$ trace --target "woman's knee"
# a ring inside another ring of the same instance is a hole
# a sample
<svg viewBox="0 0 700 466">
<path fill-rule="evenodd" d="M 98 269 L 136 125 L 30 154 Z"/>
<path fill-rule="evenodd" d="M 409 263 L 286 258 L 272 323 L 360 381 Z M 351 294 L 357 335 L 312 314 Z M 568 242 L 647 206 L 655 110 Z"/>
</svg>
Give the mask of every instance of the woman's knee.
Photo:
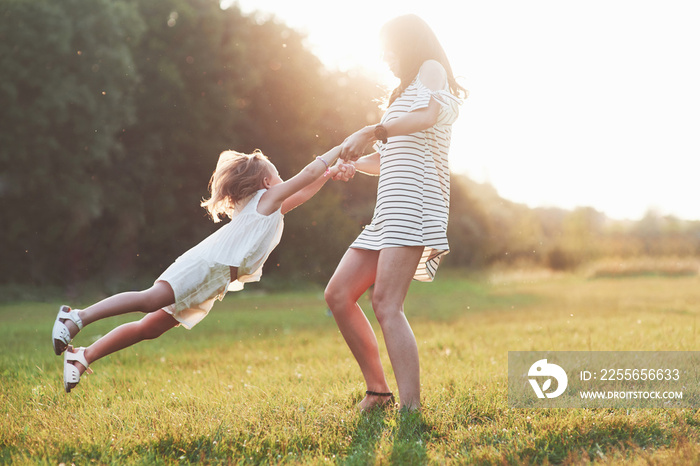
<svg viewBox="0 0 700 466">
<path fill-rule="evenodd" d="M 377 251 L 351 249 L 346 252 L 326 288 L 324 296 L 328 305 L 334 313 L 340 312 L 348 306 L 352 306 L 373 283 L 376 275 L 376 264 L 378 255 Z"/>
<path fill-rule="evenodd" d="M 343 288 L 335 285 L 335 283 L 331 280 L 326 287 L 324 293 L 324 298 L 331 311 L 335 313 L 339 309 L 346 298 L 343 296 L 344 292 Z"/>
<path fill-rule="evenodd" d="M 331 280 L 327 286 L 324 293 L 324 297 L 329 308 L 333 314 L 337 317 L 352 309 L 359 299 L 362 294 L 355 291 L 350 287 Z"/>
<path fill-rule="evenodd" d="M 393 317 L 401 315 L 403 312 L 403 302 L 400 302 L 384 292 L 380 289 L 375 289 L 372 295 L 372 307 L 378 322 L 381 326 L 386 322 Z"/>
</svg>

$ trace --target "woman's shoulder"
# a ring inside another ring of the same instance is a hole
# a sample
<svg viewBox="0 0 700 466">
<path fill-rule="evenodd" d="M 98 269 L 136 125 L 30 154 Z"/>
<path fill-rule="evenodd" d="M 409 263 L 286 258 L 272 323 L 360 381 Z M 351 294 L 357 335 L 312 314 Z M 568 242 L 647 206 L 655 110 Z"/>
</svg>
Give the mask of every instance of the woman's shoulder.
<svg viewBox="0 0 700 466">
<path fill-rule="evenodd" d="M 447 81 L 447 74 L 444 67 L 440 62 L 431 59 L 424 62 L 421 66 L 418 73 L 417 80 L 426 87 L 434 91 L 446 89 Z"/>
</svg>

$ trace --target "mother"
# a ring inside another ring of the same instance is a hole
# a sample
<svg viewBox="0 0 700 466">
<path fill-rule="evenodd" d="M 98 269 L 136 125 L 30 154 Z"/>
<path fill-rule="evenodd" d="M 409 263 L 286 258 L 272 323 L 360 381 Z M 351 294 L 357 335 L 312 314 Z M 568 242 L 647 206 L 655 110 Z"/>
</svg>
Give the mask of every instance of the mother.
<svg viewBox="0 0 700 466">
<path fill-rule="evenodd" d="M 448 222 L 450 178 L 447 155 L 451 139 L 451 125 L 456 120 L 461 97 L 466 97 L 467 91 L 456 82 L 446 55 L 434 33 L 424 21 L 414 14 L 393 19 L 384 25 L 380 33 L 385 61 L 401 83 L 391 94 L 386 112 L 378 125 L 367 126 L 347 138 L 342 147 L 341 158 L 354 161 L 358 171 L 379 177 L 376 207 L 372 221 L 349 247 L 326 288 L 325 297 L 342 334 L 358 363 L 366 382 L 367 392 L 359 406 L 362 410 L 393 403 L 393 397 L 385 377 L 374 332 L 357 302 L 361 295 L 373 285 L 372 306 L 382 331 L 399 390 L 401 409 L 420 410 L 420 376 L 418 350 L 415 338 L 403 311 L 403 304 L 412 280 L 432 281 L 441 259 L 449 250 L 446 232 Z M 368 145 L 374 141 L 377 152 L 361 157 Z"/>
</svg>

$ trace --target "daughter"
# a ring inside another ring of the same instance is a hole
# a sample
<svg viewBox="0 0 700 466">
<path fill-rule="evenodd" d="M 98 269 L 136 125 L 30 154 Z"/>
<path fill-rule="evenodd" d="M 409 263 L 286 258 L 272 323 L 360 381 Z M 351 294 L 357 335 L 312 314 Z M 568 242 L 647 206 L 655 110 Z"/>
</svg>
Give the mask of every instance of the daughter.
<svg viewBox="0 0 700 466">
<path fill-rule="evenodd" d="M 339 156 L 339 147 L 335 147 L 309 164 L 296 175 L 287 181 L 281 179 L 274 165 L 259 150 L 249 155 L 228 151 L 222 153 L 210 181 L 211 197 L 200 204 L 207 209 L 214 222 L 220 222 L 220 216 L 229 216 L 231 221 L 177 259 L 155 282 L 151 288 L 138 292 L 126 292 L 112 296 L 82 310 L 72 310 L 67 306 L 61 306 L 52 331 L 53 348 L 57 356 L 64 353 L 64 386 L 67 393 L 79 383 L 81 374 L 85 371 L 91 372 L 89 365 L 100 358 L 144 340 L 154 339 L 168 330 L 181 324 L 189 330 L 206 316 L 216 299 L 222 300 L 228 290 L 237 291 L 243 288 L 243 283 L 259 281 L 265 260 L 280 241 L 283 228 L 283 215 L 311 198 L 329 178 L 348 180 L 355 172 L 351 164 L 341 164 L 331 167 Z M 68 344 L 84 326 L 104 318 L 136 311 L 147 313 L 141 320 L 121 325 L 86 348 L 74 348 Z"/>
</svg>

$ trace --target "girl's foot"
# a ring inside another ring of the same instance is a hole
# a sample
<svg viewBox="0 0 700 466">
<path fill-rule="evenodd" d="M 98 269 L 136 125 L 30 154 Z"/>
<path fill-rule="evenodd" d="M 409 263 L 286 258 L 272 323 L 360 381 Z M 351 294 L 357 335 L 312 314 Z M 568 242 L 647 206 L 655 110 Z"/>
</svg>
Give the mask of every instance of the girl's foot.
<svg viewBox="0 0 700 466">
<path fill-rule="evenodd" d="M 81 375 L 87 371 L 90 375 L 92 372 L 84 354 L 86 349 L 82 347 L 76 349 L 69 345 L 64 355 L 64 387 L 67 394 L 79 383 Z"/>
<path fill-rule="evenodd" d="M 82 329 L 83 325 L 78 310 L 73 310 L 68 306 L 63 305 L 59 309 L 54 325 L 52 333 L 52 341 L 55 354 L 60 355 L 65 351 L 74 336 Z"/>
<path fill-rule="evenodd" d="M 377 409 L 394 408 L 396 405 L 395 398 L 391 392 L 376 392 L 368 390 L 364 399 L 359 403 L 358 407 L 361 412 L 368 411 L 376 408 Z"/>
</svg>

